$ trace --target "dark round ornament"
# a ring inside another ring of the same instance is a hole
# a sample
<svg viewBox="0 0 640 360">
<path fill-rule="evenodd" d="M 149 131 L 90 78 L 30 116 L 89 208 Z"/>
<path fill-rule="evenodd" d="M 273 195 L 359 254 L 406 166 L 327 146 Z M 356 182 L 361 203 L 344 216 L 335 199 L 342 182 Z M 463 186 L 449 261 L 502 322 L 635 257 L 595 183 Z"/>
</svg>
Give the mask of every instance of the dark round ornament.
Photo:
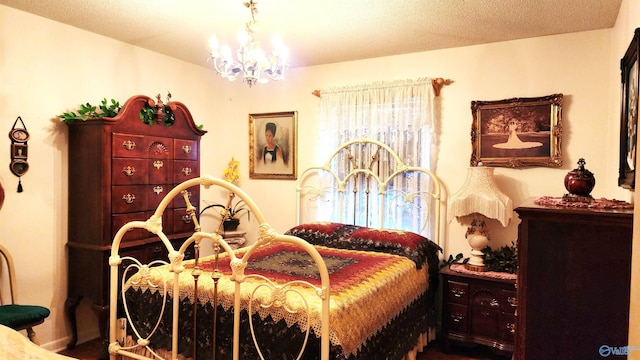
<svg viewBox="0 0 640 360">
<path fill-rule="evenodd" d="M 578 162 L 578 168 L 572 170 L 567 173 L 564 179 L 564 185 L 567 190 L 570 194 L 582 196 L 589 196 L 595 185 L 596 181 L 593 173 L 586 169 L 585 168 L 586 161 L 581 157 Z"/>
</svg>

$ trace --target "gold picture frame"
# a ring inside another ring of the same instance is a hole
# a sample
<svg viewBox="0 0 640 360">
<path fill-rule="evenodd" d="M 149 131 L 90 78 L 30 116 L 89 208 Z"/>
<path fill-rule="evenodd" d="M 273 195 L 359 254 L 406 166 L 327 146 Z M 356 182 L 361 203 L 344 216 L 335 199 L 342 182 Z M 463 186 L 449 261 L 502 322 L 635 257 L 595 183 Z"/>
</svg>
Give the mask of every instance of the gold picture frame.
<svg viewBox="0 0 640 360">
<path fill-rule="evenodd" d="M 253 179 L 272 179 L 297 180 L 297 111 L 271 113 L 249 114 L 249 176 Z"/>
<path fill-rule="evenodd" d="M 471 137 L 472 147 L 471 166 L 516 167 L 536 166 L 561 167 L 563 162 L 561 145 L 562 129 L 562 109 L 563 94 L 553 94 L 548 96 L 527 98 L 516 98 L 494 101 L 471 101 L 471 107 L 473 118 Z"/>
</svg>

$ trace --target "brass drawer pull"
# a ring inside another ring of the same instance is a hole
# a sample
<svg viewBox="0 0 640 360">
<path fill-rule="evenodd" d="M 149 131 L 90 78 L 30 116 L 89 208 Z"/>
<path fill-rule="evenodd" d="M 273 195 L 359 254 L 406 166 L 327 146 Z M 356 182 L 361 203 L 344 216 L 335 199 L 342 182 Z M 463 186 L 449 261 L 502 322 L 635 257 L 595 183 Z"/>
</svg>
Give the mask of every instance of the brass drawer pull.
<svg viewBox="0 0 640 360">
<path fill-rule="evenodd" d="M 153 188 L 153 192 L 157 195 L 163 192 L 163 187 L 159 185 L 158 186 L 154 186 Z"/>
<path fill-rule="evenodd" d="M 182 172 L 185 176 L 189 176 L 192 172 L 192 169 L 189 167 L 184 167 L 183 169 L 182 167 Z"/>
<path fill-rule="evenodd" d="M 188 215 L 183 215 L 182 218 L 183 223 L 187 224 L 191 223 L 191 217 Z"/>
<path fill-rule="evenodd" d="M 125 175 L 129 177 L 134 175 L 136 171 L 134 167 L 130 166 L 126 166 L 128 167 L 123 168 L 123 170 L 122 170 Z"/>
<path fill-rule="evenodd" d="M 186 154 L 190 154 L 192 150 L 191 146 L 187 145 L 184 145 L 182 148 L 183 152 Z"/>
<path fill-rule="evenodd" d="M 466 294 L 466 292 L 464 289 L 458 288 L 451 288 L 451 292 L 455 298 L 456 297 L 459 298 Z"/>
<path fill-rule="evenodd" d="M 507 299 L 508 303 L 513 307 L 517 307 L 517 298 L 512 296 L 509 296 Z"/>
<path fill-rule="evenodd" d="M 512 334 L 516 333 L 515 332 L 515 324 L 513 323 L 507 323 L 506 325 L 506 329 Z"/>
<path fill-rule="evenodd" d="M 163 161 L 159 160 L 157 160 L 153 162 L 153 166 L 157 169 L 158 169 L 162 168 L 164 164 Z"/>
<path fill-rule="evenodd" d="M 124 142 L 123 145 L 125 149 L 131 151 L 132 149 L 133 151 L 136 146 L 135 142 L 131 141 L 132 140 L 128 140 Z"/>
<path fill-rule="evenodd" d="M 127 195 L 123 195 L 122 199 L 128 204 L 132 204 L 133 203 L 135 199 L 135 195 L 133 194 L 125 194 Z"/>
<path fill-rule="evenodd" d="M 461 322 L 464 318 L 463 314 L 455 313 L 454 314 L 450 314 L 452 315 L 450 316 L 452 321 L 457 323 Z"/>
</svg>

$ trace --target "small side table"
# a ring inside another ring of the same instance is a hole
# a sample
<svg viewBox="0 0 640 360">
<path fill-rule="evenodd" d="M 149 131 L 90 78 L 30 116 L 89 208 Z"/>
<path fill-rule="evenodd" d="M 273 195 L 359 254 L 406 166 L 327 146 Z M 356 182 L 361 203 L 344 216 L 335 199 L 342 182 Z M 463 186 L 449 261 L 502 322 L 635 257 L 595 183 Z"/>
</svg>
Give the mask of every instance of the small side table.
<svg viewBox="0 0 640 360">
<path fill-rule="evenodd" d="M 467 344 L 478 344 L 491 347 L 503 354 L 508 354 L 514 352 L 516 297 L 516 274 L 489 272 L 475 272 L 464 269 L 464 265 L 453 265 L 441 270 L 443 281 L 443 309 L 442 328 L 445 350 L 449 350 L 452 341 Z"/>
<path fill-rule="evenodd" d="M 246 240 L 244 236 L 247 233 L 243 231 L 227 231 L 222 234 L 222 238 L 227 242 L 232 249 L 237 249 L 245 245 Z"/>
</svg>

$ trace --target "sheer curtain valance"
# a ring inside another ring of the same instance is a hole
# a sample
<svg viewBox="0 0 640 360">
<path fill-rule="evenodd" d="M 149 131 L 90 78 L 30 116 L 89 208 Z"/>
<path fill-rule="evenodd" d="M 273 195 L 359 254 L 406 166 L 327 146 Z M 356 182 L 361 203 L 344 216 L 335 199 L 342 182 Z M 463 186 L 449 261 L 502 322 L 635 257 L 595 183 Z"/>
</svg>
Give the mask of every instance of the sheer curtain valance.
<svg viewBox="0 0 640 360">
<path fill-rule="evenodd" d="M 434 93 L 430 78 L 422 78 L 417 80 L 382 82 L 337 88 L 322 89 L 320 104 L 320 161 L 324 160 L 339 144 L 362 137 L 374 139 L 385 143 L 397 151 L 401 158 L 410 165 L 431 169 L 435 166 L 434 115 Z"/>
<path fill-rule="evenodd" d="M 421 78 L 416 80 L 381 82 L 321 90 L 320 103 L 319 148 L 317 153 L 320 161 L 325 161 L 338 146 L 348 141 L 360 138 L 368 138 L 382 142 L 394 149 L 407 165 L 426 168 L 434 172 L 435 162 L 435 139 L 434 92 L 431 78 Z M 404 218 L 403 223 L 420 223 L 420 219 L 408 220 L 407 215 L 397 214 Z M 420 230 L 412 226 L 403 224 L 402 228 L 409 230 Z M 357 181 L 353 190 L 364 192 L 370 189 L 358 189 Z M 337 209 L 326 209 L 327 213 L 335 213 Z M 381 169 L 389 174 L 396 169 Z M 426 214 L 414 214 L 413 217 L 422 217 Z"/>
</svg>

